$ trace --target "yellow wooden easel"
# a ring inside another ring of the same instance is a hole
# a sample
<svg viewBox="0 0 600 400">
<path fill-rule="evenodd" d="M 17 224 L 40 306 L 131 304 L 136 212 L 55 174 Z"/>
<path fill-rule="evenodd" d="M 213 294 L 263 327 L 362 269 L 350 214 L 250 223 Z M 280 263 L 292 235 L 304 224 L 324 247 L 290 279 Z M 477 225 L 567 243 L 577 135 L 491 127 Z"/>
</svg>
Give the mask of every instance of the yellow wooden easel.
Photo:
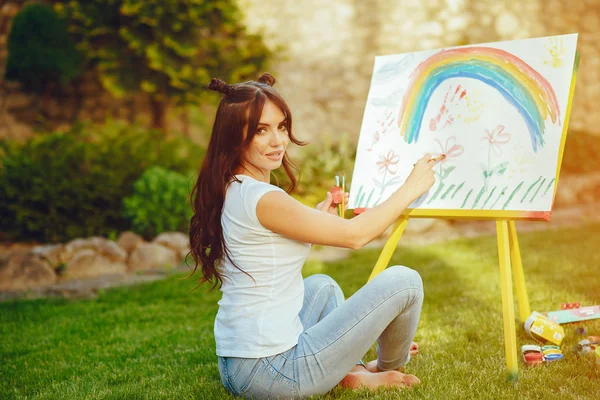
<svg viewBox="0 0 600 400">
<path fill-rule="evenodd" d="M 499 256 L 500 274 L 500 284 L 502 296 L 502 307 L 503 313 L 506 359 L 510 380 L 516 380 L 518 373 L 517 347 L 516 336 L 512 280 L 514 274 L 515 285 L 519 307 L 520 320 L 525 321 L 531 313 L 526 288 L 517 235 L 514 219 L 496 221 Z M 394 250 L 408 222 L 408 216 L 402 216 L 396 223 L 368 280 L 370 280 L 386 268 L 390 260 Z"/>
<path fill-rule="evenodd" d="M 500 276 L 506 360 L 509 380 L 516 381 L 518 376 L 518 364 L 513 292 L 513 277 L 518 301 L 520 319 L 523 323 L 531 314 L 527 292 L 525 284 L 524 274 L 515 224 L 515 220 L 525 220 L 529 221 L 540 220 L 550 221 L 550 212 L 530 213 L 520 211 L 476 210 L 411 209 L 397 220 L 389 237 L 370 276 L 369 281 L 386 268 L 410 218 L 481 219 L 496 221 Z M 560 145 L 553 199 L 555 199 L 560 169 L 562 162 L 579 61 L 579 54 L 577 51 L 574 67 Z"/>
</svg>

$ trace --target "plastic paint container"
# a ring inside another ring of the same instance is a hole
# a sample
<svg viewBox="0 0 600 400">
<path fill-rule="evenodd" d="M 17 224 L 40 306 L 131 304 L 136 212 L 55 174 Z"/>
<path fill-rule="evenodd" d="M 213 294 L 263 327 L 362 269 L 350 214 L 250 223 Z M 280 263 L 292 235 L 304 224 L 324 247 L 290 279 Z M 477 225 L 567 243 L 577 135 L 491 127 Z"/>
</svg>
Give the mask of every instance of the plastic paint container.
<svg viewBox="0 0 600 400">
<path fill-rule="evenodd" d="M 543 354 L 536 352 L 532 352 L 524 354 L 524 358 L 527 365 L 531 366 L 535 365 L 540 364 L 543 362 L 544 358 Z"/>
<path fill-rule="evenodd" d="M 551 362 L 562 359 L 564 358 L 563 354 L 548 354 L 544 356 L 544 360 L 547 362 Z"/>
<path fill-rule="evenodd" d="M 543 351 L 543 355 L 557 354 L 561 354 L 563 353 L 559 350 L 549 349 L 550 350 L 545 350 Z"/>
<path fill-rule="evenodd" d="M 541 352 L 542 350 L 542 348 L 540 346 L 536 345 L 523 345 L 521 348 L 521 349 L 524 354 L 528 352 Z"/>
<path fill-rule="evenodd" d="M 536 345 L 522 345 L 521 349 L 525 363 L 530 366 L 541 364 L 543 361 L 543 355 L 540 346 Z"/>
<path fill-rule="evenodd" d="M 560 350 L 560 347 L 555 345 L 545 345 L 541 347 L 541 351 L 543 352 L 549 350 Z"/>
</svg>

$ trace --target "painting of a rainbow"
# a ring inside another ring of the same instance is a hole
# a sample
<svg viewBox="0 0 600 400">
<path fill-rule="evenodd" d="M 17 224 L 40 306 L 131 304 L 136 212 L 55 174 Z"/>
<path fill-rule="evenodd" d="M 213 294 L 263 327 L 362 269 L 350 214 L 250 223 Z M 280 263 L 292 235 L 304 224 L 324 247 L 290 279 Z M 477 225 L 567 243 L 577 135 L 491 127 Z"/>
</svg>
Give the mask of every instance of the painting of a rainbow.
<svg viewBox="0 0 600 400">
<path fill-rule="evenodd" d="M 483 44 L 376 57 L 372 79 L 360 133 L 350 194 L 349 208 L 368 208 L 384 202 L 406 179 L 415 161 L 427 153 L 434 155 L 446 154 L 446 158 L 435 167 L 436 183 L 432 189 L 412 204 L 410 208 L 435 211 L 446 210 L 448 215 L 469 210 L 497 212 L 518 212 L 525 216 L 547 215 L 551 211 L 562 157 L 577 66 L 576 54 L 577 34 Z M 554 51 L 553 46 L 560 46 L 561 52 Z"/>
</svg>

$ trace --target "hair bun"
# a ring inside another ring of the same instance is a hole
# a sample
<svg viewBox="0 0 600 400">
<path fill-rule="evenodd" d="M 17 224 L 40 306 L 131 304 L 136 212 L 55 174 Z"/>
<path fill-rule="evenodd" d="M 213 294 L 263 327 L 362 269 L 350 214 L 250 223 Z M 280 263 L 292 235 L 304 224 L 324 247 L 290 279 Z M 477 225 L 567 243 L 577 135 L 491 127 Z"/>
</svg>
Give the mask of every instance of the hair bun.
<svg viewBox="0 0 600 400">
<path fill-rule="evenodd" d="M 208 89 L 227 95 L 231 93 L 233 90 L 233 86 L 226 83 L 222 80 L 218 78 L 213 78 L 210 83 L 208 87 Z"/>
<path fill-rule="evenodd" d="M 265 84 L 269 86 L 273 86 L 275 84 L 276 80 L 271 74 L 267 73 L 263 73 L 258 80 L 259 83 L 261 83 Z"/>
</svg>

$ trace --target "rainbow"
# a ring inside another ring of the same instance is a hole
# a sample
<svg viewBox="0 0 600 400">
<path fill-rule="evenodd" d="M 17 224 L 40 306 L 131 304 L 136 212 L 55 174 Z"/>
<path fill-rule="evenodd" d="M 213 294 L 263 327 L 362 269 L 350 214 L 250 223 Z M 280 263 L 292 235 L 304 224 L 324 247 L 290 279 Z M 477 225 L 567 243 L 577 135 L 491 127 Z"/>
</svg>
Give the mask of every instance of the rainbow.
<svg viewBox="0 0 600 400">
<path fill-rule="evenodd" d="M 553 89 L 549 82 L 521 59 L 503 50 L 486 47 L 469 47 L 440 51 L 419 64 L 410 77 L 410 84 L 405 93 L 399 115 L 398 124 L 406 142 L 417 142 L 424 114 L 431 96 L 437 87 L 445 80 L 458 77 L 476 79 L 498 90 L 508 102 L 514 106 L 523 117 L 528 127 L 534 152 L 544 144 L 543 135 L 546 119 L 550 116 L 552 123 L 560 122 L 560 114 L 558 102 Z"/>
</svg>

